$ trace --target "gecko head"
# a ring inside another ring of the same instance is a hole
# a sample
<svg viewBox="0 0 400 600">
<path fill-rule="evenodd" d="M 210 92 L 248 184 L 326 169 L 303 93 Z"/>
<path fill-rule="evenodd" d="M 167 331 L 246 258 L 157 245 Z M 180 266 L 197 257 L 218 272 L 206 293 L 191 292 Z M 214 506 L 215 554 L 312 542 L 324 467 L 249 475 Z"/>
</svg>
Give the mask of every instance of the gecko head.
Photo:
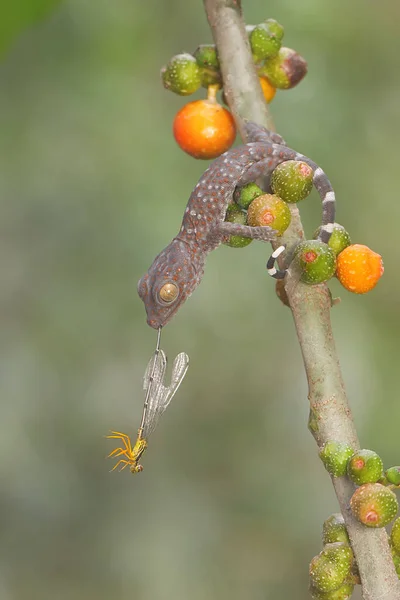
<svg viewBox="0 0 400 600">
<path fill-rule="evenodd" d="M 138 294 L 144 303 L 147 315 L 147 322 L 152 328 L 157 329 L 166 325 L 197 286 L 201 278 L 193 265 L 194 251 L 186 243 L 176 239 L 158 255 L 147 272 L 140 280 L 138 284 Z"/>
</svg>

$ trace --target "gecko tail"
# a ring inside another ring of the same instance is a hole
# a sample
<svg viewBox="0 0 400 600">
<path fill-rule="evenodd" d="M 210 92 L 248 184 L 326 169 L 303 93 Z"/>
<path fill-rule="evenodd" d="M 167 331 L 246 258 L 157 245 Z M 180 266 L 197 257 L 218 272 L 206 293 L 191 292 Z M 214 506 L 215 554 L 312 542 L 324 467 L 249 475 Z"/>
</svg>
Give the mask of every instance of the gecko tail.
<svg viewBox="0 0 400 600">
<path fill-rule="evenodd" d="M 283 245 L 277 248 L 272 254 L 268 260 L 266 266 L 268 274 L 272 277 L 276 279 L 282 279 L 286 276 L 287 270 L 282 270 L 276 269 L 275 264 L 276 259 L 283 253 L 286 247 L 287 246 Z"/>
</svg>

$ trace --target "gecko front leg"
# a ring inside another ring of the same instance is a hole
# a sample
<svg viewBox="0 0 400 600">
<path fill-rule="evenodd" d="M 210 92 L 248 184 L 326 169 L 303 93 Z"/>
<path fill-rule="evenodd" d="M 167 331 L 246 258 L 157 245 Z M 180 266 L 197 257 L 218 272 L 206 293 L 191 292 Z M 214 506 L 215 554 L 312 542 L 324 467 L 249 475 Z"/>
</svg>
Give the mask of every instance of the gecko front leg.
<svg viewBox="0 0 400 600">
<path fill-rule="evenodd" d="M 214 243 L 223 241 L 232 235 L 240 236 L 265 242 L 275 240 L 279 234 L 277 231 L 267 226 L 258 226 L 254 227 L 237 223 L 222 221 L 224 222 L 219 222 L 211 232 L 210 235 Z"/>
</svg>

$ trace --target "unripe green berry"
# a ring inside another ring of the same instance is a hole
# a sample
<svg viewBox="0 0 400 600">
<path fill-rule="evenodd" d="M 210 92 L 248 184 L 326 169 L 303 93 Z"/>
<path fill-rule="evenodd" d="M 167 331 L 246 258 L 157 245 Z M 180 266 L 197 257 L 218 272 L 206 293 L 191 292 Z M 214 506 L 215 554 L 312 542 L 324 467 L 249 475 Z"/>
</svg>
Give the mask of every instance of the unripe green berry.
<svg viewBox="0 0 400 600">
<path fill-rule="evenodd" d="M 391 467 L 385 471 L 385 475 L 388 482 L 388 483 L 392 484 L 396 486 L 400 486 L 400 466 L 393 466 L 395 467 Z"/>
<path fill-rule="evenodd" d="M 392 528 L 390 538 L 391 545 L 394 551 L 399 555 L 400 555 L 400 517 L 395 520 L 395 521 Z"/>
<path fill-rule="evenodd" d="M 212 44 L 198 46 L 194 53 L 194 57 L 201 71 L 201 79 L 203 87 L 208 87 L 211 85 L 222 84 L 222 77 L 220 71 L 220 66 L 216 46 Z"/>
<path fill-rule="evenodd" d="M 254 62 L 257 63 L 261 62 L 266 59 L 273 57 L 278 54 L 281 44 L 280 40 L 269 28 L 266 24 L 262 23 L 254 27 L 255 28 L 250 32 L 249 39 Z"/>
<path fill-rule="evenodd" d="M 234 194 L 234 199 L 236 203 L 243 208 L 247 209 L 251 202 L 256 198 L 264 194 L 263 190 L 255 183 L 251 182 L 243 186 L 236 188 Z"/>
<path fill-rule="evenodd" d="M 274 19 L 270 18 L 264 21 L 264 22 L 267 26 L 273 35 L 274 34 L 280 41 L 283 39 L 284 35 L 284 29 L 282 25 Z"/>
<path fill-rule="evenodd" d="M 282 199 L 277 196 L 269 194 L 265 194 L 259 196 L 252 201 L 248 208 L 247 220 L 249 225 L 254 226 L 268 226 L 282 234 L 289 226 L 291 219 L 290 209 Z"/>
<path fill-rule="evenodd" d="M 295 203 L 307 197 L 311 192 L 313 185 L 313 179 L 314 173 L 312 168 L 306 163 L 299 161 L 290 160 L 279 164 L 274 170 L 271 177 L 271 187 L 274 193 L 281 197 L 285 201 L 289 203 Z"/>
<path fill-rule="evenodd" d="M 161 69 L 161 75 L 164 87 L 169 90 L 177 94 L 185 96 L 192 94 L 198 90 L 201 85 L 201 71 L 194 57 L 186 52 L 172 57 L 168 64 Z"/>
<path fill-rule="evenodd" d="M 349 544 L 350 542 L 349 538 L 343 517 L 341 513 L 334 513 L 324 522 L 323 527 L 323 545 L 337 542 L 341 542 Z"/>
<path fill-rule="evenodd" d="M 310 580 L 312 587 L 321 592 L 331 592 L 338 589 L 344 582 L 350 573 L 353 561 L 353 552 L 348 544 L 337 542 L 339 543 L 327 544 L 319 555 L 315 556 L 310 563 Z"/>
<path fill-rule="evenodd" d="M 329 239 L 328 244 L 334 251 L 337 257 L 347 246 L 351 245 L 351 241 L 350 237 L 348 233 L 343 226 L 337 223 L 334 223 L 334 228 L 332 233 Z M 321 230 L 320 226 L 314 233 L 313 238 L 317 240 Z"/>
<path fill-rule="evenodd" d="M 350 459 L 347 465 L 347 473 L 351 480 L 358 485 L 361 485 L 367 483 L 374 483 L 380 480 L 383 476 L 383 463 L 378 454 L 373 451 L 364 449 L 356 452 Z"/>
<path fill-rule="evenodd" d="M 266 76 L 274 87 L 281 89 L 287 89 L 292 88 L 298 84 L 307 73 L 307 63 L 302 56 L 290 48 L 282 47 L 277 55 L 267 60 L 257 74 Z"/>
<path fill-rule="evenodd" d="M 246 213 L 240 207 L 233 203 L 228 206 L 225 218 L 225 221 L 247 225 L 247 220 Z M 224 242 L 224 244 L 234 248 L 240 248 L 248 246 L 252 241 L 252 239 L 241 236 L 235 235 L 231 235 L 228 240 Z"/>
<path fill-rule="evenodd" d="M 326 244 L 318 240 L 307 240 L 298 244 L 295 251 L 294 257 L 301 275 L 300 276 L 301 281 L 310 285 L 318 284 L 327 281 L 335 274 L 336 268 L 336 257 L 334 251 Z"/>
<path fill-rule="evenodd" d="M 207 67 L 219 70 L 220 66 L 217 50 L 215 44 L 202 44 L 204 45 L 199 45 L 193 55 L 197 62 L 200 67 Z"/>
<path fill-rule="evenodd" d="M 322 592 L 312 586 L 311 585 L 310 590 L 311 596 L 313 600 L 347 600 L 351 597 L 354 590 L 354 583 L 343 583 L 338 589 L 328 592 Z"/>
<path fill-rule="evenodd" d="M 369 527 L 377 528 L 386 526 L 395 517 L 398 510 L 398 504 L 396 496 L 393 492 L 384 486 L 378 483 L 367 483 L 358 488 L 353 495 L 350 501 L 350 506 L 354 515 L 360 522 Z"/>
<path fill-rule="evenodd" d="M 392 550 L 392 556 L 395 568 L 397 574 L 399 579 L 400 579 L 400 555 L 399 555 Z"/>
<path fill-rule="evenodd" d="M 327 441 L 320 451 L 319 456 L 330 475 L 334 477 L 339 477 L 346 474 L 347 462 L 354 452 L 351 446 L 344 443 L 333 441 Z"/>
</svg>

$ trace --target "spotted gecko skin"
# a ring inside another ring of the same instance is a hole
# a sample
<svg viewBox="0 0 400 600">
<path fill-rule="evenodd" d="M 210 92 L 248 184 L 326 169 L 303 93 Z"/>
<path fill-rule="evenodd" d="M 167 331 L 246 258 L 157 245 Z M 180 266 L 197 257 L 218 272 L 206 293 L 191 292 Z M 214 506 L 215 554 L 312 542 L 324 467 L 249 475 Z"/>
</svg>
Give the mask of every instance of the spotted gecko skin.
<svg viewBox="0 0 400 600">
<path fill-rule="evenodd" d="M 281 137 L 253 123 L 247 123 L 246 130 L 248 138 L 254 141 L 229 150 L 216 159 L 203 174 L 189 198 L 180 230 L 170 244 L 157 256 L 149 269 L 138 283 L 138 293 L 145 305 L 147 316 L 147 322 L 152 328 L 157 329 L 166 325 L 196 288 L 203 277 L 205 261 L 208 254 L 233 234 L 263 241 L 270 241 L 276 239 L 278 233 L 268 227 L 254 227 L 224 221 L 228 205 L 233 201 L 233 193 L 236 187 L 255 180 L 260 177 L 269 177 L 277 165 L 288 160 L 301 160 L 310 165 L 314 172 L 313 182 L 321 198 L 323 211 L 320 240 L 327 243 L 332 232 L 335 218 L 335 195 L 332 187 L 324 172 L 310 159 L 288 148 Z M 177 292 L 176 299 L 166 301 L 161 298 L 160 291 L 167 284 L 171 284 Z"/>
</svg>

